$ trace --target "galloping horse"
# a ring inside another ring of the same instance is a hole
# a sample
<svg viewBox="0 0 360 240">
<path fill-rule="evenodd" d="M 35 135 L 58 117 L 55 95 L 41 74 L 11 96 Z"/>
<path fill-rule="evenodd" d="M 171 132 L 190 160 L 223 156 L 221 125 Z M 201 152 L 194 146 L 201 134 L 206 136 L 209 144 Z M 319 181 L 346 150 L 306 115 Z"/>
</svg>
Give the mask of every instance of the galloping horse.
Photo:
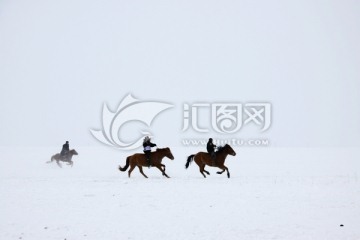
<svg viewBox="0 0 360 240">
<path fill-rule="evenodd" d="M 67 153 L 67 156 L 61 157 L 62 156 L 58 153 L 52 156 L 50 161 L 49 161 L 45 163 L 50 163 L 54 161 L 55 160 L 58 166 L 61 167 L 62 167 L 62 164 L 61 166 L 60 161 L 65 162 L 69 163 L 67 164 L 73 166 L 73 162 L 72 159 L 73 155 L 78 155 L 78 154 L 74 148 Z"/>
<path fill-rule="evenodd" d="M 141 167 L 145 167 L 149 166 L 149 165 L 145 156 L 145 154 L 137 153 L 127 157 L 126 161 L 126 165 L 123 167 L 119 166 L 119 170 L 122 171 L 126 171 L 130 165 L 130 168 L 128 172 L 129 179 L 131 174 L 131 173 L 137 165 L 141 174 L 146 178 L 148 178 L 144 173 Z M 151 166 L 157 167 L 162 173 L 164 177 L 170 178 L 169 177 L 165 172 L 165 165 L 161 163 L 163 158 L 166 157 L 172 160 L 174 159 L 170 149 L 168 148 L 165 148 L 161 149 L 156 149 L 156 151 L 155 152 L 151 152 L 150 159 L 151 157 Z"/>
<path fill-rule="evenodd" d="M 225 146 L 219 148 L 219 149 L 216 153 L 215 161 L 213 161 L 210 154 L 205 152 L 199 152 L 196 154 L 190 155 L 187 159 L 186 166 L 185 164 L 186 169 L 188 168 L 191 162 L 191 161 L 195 160 L 200 169 L 200 173 L 206 178 L 206 176 L 204 172 L 208 175 L 210 175 L 210 173 L 204 169 L 206 165 L 213 167 L 217 167 L 223 170 L 216 173 L 221 174 L 222 174 L 226 169 L 228 178 L 230 178 L 230 174 L 227 167 L 224 164 L 227 155 L 230 155 L 235 156 L 236 154 L 234 150 L 232 149 L 230 145 L 226 144 Z"/>
</svg>

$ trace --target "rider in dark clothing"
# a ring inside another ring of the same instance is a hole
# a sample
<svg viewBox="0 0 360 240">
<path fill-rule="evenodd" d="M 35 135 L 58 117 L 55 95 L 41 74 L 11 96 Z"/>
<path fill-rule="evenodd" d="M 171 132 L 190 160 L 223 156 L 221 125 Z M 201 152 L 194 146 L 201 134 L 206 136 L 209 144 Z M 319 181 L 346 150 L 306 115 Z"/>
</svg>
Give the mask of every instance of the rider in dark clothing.
<svg viewBox="0 0 360 240">
<path fill-rule="evenodd" d="M 64 157 L 68 154 L 69 150 L 69 143 L 67 140 L 66 142 L 63 146 L 60 154 L 61 157 Z"/>
<path fill-rule="evenodd" d="M 209 138 L 207 145 L 207 152 L 210 154 L 213 161 L 214 164 L 215 162 L 215 150 L 216 146 L 213 142 L 213 139 L 211 138 Z"/>
<path fill-rule="evenodd" d="M 150 160 L 151 147 L 153 147 L 157 146 L 156 144 L 152 143 L 151 144 L 151 140 L 147 135 L 144 139 L 143 145 L 144 149 L 144 151 L 149 167 L 151 166 L 151 158 Z"/>
</svg>

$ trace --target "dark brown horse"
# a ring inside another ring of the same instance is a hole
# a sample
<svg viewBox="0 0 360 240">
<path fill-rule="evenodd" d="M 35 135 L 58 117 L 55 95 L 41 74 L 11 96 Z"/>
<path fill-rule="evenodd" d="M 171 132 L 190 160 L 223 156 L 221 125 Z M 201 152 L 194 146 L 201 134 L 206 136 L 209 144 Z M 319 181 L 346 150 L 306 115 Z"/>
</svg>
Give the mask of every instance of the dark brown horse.
<svg viewBox="0 0 360 240">
<path fill-rule="evenodd" d="M 144 173 L 142 168 L 144 167 L 148 167 L 149 165 L 145 156 L 145 154 L 137 153 L 127 157 L 126 161 L 126 165 L 123 167 L 119 166 L 119 170 L 122 171 L 126 171 L 130 165 L 130 168 L 128 172 L 129 179 L 131 174 L 131 173 L 137 165 L 141 174 L 146 178 L 148 178 Z M 161 163 L 163 158 L 166 157 L 172 160 L 174 159 L 170 149 L 168 148 L 165 148 L 161 149 L 156 149 L 156 151 L 155 152 L 151 152 L 150 159 L 151 157 L 151 167 L 155 167 L 159 169 L 162 172 L 163 176 L 169 177 L 165 172 L 165 165 Z"/>
<path fill-rule="evenodd" d="M 73 164 L 73 163 L 72 159 L 73 155 L 78 155 L 78 154 L 75 149 L 73 149 L 69 151 L 66 156 L 63 157 L 58 153 L 52 156 L 50 161 L 46 162 L 49 163 L 50 163 L 54 161 L 55 160 L 58 166 L 61 167 L 62 167 L 62 164 L 61 166 L 60 161 L 68 163 L 69 166 L 70 164 L 72 168 Z"/>
<path fill-rule="evenodd" d="M 208 175 L 210 175 L 210 173 L 204 169 L 206 165 L 213 167 L 217 167 L 223 170 L 216 173 L 221 174 L 222 174 L 226 169 L 228 178 L 230 178 L 230 174 L 228 169 L 224 164 L 227 155 L 230 155 L 235 156 L 236 154 L 234 150 L 232 149 L 230 145 L 226 144 L 225 146 L 218 148 L 220 149 L 216 152 L 216 156 L 214 160 L 212 159 L 210 154 L 205 152 L 199 152 L 196 154 L 190 155 L 187 159 L 186 166 L 185 164 L 186 169 L 188 168 L 190 164 L 193 160 L 196 162 L 200 169 L 200 173 L 206 178 L 206 176 L 204 172 Z"/>
</svg>

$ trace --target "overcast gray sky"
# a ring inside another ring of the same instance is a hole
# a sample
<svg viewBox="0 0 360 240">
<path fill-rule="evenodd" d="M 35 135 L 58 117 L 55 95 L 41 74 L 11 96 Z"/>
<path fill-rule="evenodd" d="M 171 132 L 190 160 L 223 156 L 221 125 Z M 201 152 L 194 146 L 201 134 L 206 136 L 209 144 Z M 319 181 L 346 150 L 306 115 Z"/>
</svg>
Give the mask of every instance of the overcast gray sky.
<svg viewBox="0 0 360 240">
<path fill-rule="evenodd" d="M 155 140 L 163 145 L 177 145 L 182 137 L 218 136 L 209 134 L 202 135 L 191 131 L 182 134 L 182 104 L 198 102 L 241 102 L 264 101 L 271 102 L 273 107 L 271 129 L 262 134 L 245 129 L 232 137 L 252 136 L 269 138 L 275 147 L 360 146 L 360 14 L 360 1 L 284 1 L 95 1 L 91 0 L 37 1 L 20 1 L 1 0 L 0 5 L 0 81 L 1 85 L 0 104 L 1 115 L 0 134 L 0 145 L 23 146 L 57 146 L 69 139 L 73 145 L 95 145 L 100 144 L 90 135 L 89 128 L 101 128 L 101 112 L 103 103 L 107 102 L 112 110 L 116 109 L 121 100 L 129 93 L 142 100 L 157 100 L 175 104 L 173 108 L 159 115 L 151 129 L 156 135 Z"/>
</svg>

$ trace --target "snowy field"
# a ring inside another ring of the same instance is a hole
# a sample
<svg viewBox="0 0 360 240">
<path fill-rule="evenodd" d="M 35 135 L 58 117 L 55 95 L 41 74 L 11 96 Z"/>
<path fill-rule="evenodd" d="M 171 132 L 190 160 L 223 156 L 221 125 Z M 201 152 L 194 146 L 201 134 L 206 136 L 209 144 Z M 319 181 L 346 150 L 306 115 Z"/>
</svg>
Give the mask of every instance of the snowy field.
<svg viewBox="0 0 360 240">
<path fill-rule="evenodd" d="M 124 166 L 126 154 L 104 147 L 99 148 L 76 148 L 80 155 L 74 157 L 74 167 L 64 165 L 61 169 L 55 163 L 46 164 L 52 154 L 59 152 L 57 148 L 34 149 L 28 148 L 0 148 L 0 240 L 23 239 L 37 240 L 123 239 L 303 239 L 360 239 L 360 151 L 355 149 L 317 149 L 237 148 L 235 157 L 229 156 L 226 161 L 231 174 L 230 180 L 224 175 L 217 175 L 215 169 L 207 167 L 211 174 L 208 178 L 204 179 L 193 162 L 186 171 L 184 165 L 187 156 L 196 152 L 196 148 L 183 148 L 171 149 L 176 160 L 163 159 L 170 179 L 165 179 L 157 169 L 143 169 L 149 178 L 145 179 L 136 168 L 129 180 L 127 173 L 116 170 L 118 165 Z"/>
</svg>

